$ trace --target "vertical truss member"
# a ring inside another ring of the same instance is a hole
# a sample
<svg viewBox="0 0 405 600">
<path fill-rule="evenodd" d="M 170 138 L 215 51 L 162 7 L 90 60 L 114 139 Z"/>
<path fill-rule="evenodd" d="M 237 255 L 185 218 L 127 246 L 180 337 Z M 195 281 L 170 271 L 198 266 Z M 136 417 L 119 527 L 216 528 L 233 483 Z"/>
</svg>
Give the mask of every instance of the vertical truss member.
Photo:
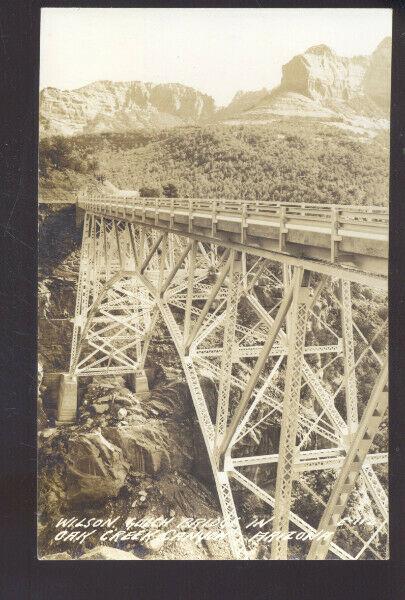
<svg viewBox="0 0 405 600">
<path fill-rule="evenodd" d="M 343 344 L 344 368 L 344 373 L 346 393 L 346 401 L 347 423 L 349 436 L 351 436 L 357 431 L 358 424 L 357 388 L 355 366 L 353 328 L 351 292 L 351 286 L 350 281 L 340 280 L 340 294 L 342 305 L 341 316 Z"/>
<path fill-rule="evenodd" d="M 70 364 L 70 374 L 73 375 L 76 361 L 76 357 L 79 334 L 83 326 L 82 316 L 87 310 L 89 290 L 89 275 L 90 271 L 89 267 L 90 239 L 89 230 L 92 226 L 92 216 L 86 211 L 84 221 L 83 228 L 79 275 L 77 287 L 76 298 L 74 323 L 71 349 Z"/>
<path fill-rule="evenodd" d="M 226 312 L 225 318 L 223 351 L 221 365 L 221 377 L 219 387 L 216 421 L 215 443 L 216 441 L 216 448 L 222 439 L 227 427 L 229 399 L 231 387 L 232 359 L 235 342 L 235 333 L 237 318 L 237 310 L 239 299 L 242 274 L 242 266 L 240 260 L 236 257 L 236 253 L 233 249 L 231 252 L 231 266 L 229 272 L 228 294 Z"/>
<path fill-rule="evenodd" d="M 272 541 L 271 559 L 287 559 L 287 538 L 284 534 L 288 533 L 289 526 L 292 486 L 294 471 L 294 461 L 296 449 L 296 440 L 300 399 L 302 368 L 307 319 L 311 300 L 307 284 L 308 278 L 307 273 L 303 274 L 302 269 L 296 269 L 293 276 L 294 293 L 290 313 L 289 352 L 288 356 L 285 388 L 282 417 L 276 485 L 274 523 L 273 531 L 284 535 L 280 539 L 276 537 Z"/>
</svg>

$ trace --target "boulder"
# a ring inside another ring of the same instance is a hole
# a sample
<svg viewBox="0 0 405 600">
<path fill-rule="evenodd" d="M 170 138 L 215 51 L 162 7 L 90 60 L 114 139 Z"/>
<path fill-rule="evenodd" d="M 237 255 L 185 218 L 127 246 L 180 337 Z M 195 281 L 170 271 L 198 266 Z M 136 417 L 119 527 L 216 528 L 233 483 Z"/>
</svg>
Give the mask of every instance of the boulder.
<svg viewBox="0 0 405 600">
<path fill-rule="evenodd" d="M 109 409 L 109 404 L 101 403 L 102 404 L 96 403 L 94 404 L 93 405 L 93 410 L 94 410 L 96 414 L 102 414 L 108 411 Z"/>
<path fill-rule="evenodd" d="M 128 397 L 120 396 L 122 397 L 118 397 L 114 398 L 114 404 L 121 406 L 128 407 L 132 408 L 130 407 L 138 406 L 139 402 L 137 399 L 132 399 Z"/>
<path fill-rule="evenodd" d="M 105 439 L 99 431 L 95 433 L 82 433 L 77 437 L 69 440 L 67 458 L 67 476 L 66 487 L 68 500 L 74 502 L 91 502 L 103 500 L 109 497 L 116 497 L 123 486 L 129 469 L 129 464 L 124 458 L 122 450 Z"/>
<path fill-rule="evenodd" d="M 79 560 L 141 560 L 130 552 L 124 551 L 117 548 L 106 546 L 102 546 L 100 545 L 90 550 L 86 551 L 83 555 L 79 557 Z"/>
<path fill-rule="evenodd" d="M 98 397 L 95 402 L 97 404 L 109 404 L 111 400 L 111 396 L 109 395 L 104 395 L 106 396 Z"/>
<path fill-rule="evenodd" d="M 117 410 L 117 415 L 118 419 L 122 420 L 123 418 L 124 420 L 128 413 L 128 411 L 124 408 L 119 408 L 118 412 Z"/>
<path fill-rule="evenodd" d="M 158 415 L 161 417 L 169 417 L 174 420 L 179 420 L 183 421 L 184 419 L 194 415 L 195 411 L 189 389 L 186 383 L 181 381 L 173 381 L 169 383 L 163 384 L 152 390 L 147 397 L 143 399 L 142 404 L 147 412 Z"/>
</svg>

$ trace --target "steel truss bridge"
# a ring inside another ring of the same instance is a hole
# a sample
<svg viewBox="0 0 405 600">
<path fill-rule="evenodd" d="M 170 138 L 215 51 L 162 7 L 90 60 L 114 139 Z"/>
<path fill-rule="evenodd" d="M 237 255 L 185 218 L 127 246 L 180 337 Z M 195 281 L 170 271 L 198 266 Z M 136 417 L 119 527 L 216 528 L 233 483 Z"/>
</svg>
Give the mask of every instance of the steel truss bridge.
<svg viewBox="0 0 405 600">
<path fill-rule="evenodd" d="M 252 494 L 259 514 L 266 510 L 271 522 L 263 531 L 270 532 L 271 560 L 297 557 L 297 547 L 306 559 L 384 559 L 388 557 L 388 505 L 386 483 L 387 454 L 383 436 L 388 402 L 387 377 L 386 320 L 367 337 L 355 322 L 356 308 L 351 294 L 361 299 L 379 296 L 386 303 L 388 235 L 388 213 L 386 208 L 252 202 L 198 199 L 79 197 L 78 207 L 84 216 L 82 248 L 71 354 L 70 373 L 63 376 L 59 399 L 59 421 L 74 419 L 77 403 L 74 391 L 78 376 L 135 374 L 141 390 L 150 340 L 163 322 L 179 355 L 209 456 L 232 553 L 236 560 L 253 557 L 250 537 L 261 529 L 246 531 L 239 500 Z M 216 382 L 217 404 L 213 411 L 204 395 L 204 377 Z M 360 504 L 367 515 L 355 513 Z"/>
</svg>

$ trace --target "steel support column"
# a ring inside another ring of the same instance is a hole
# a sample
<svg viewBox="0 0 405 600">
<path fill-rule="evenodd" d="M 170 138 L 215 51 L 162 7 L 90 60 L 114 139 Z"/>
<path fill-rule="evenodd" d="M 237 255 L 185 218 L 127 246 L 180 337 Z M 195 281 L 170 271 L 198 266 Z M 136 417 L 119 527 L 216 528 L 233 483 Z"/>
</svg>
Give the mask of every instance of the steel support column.
<svg viewBox="0 0 405 600">
<path fill-rule="evenodd" d="M 292 486 L 294 474 L 294 464 L 296 448 L 296 440 L 300 399 L 302 368 L 308 311 L 311 300 L 308 288 L 301 285 L 303 275 L 302 271 L 295 271 L 293 278 L 294 291 L 290 314 L 291 320 L 289 335 L 289 342 L 290 350 L 288 356 L 285 389 L 283 407 L 276 483 L 274 524 L 273 531 L 287 534 L 289 527 Z M 274 538 L 272 544 L 271 559 L 286 559 L 288 543 L 286 538 Z"/>
<path fill-rule="evenodd" d="M 340 280 L 340 293 L 342 305 L 341 316 L 343 344 L 344 369 L 346 400 L 347 423 L 349 435 L 353 435 L 356 431 L 358 426 L 358 414 L 357 387 L 355 367 L 353 327 L 351 292 L 351 285 L 349 281 Z"/>
<path fill-rule="evenodd" d="M 242 267 L 240 262 L 235 255 L 235 251 L 231 250 L 231 266 L 229 272 L 228 295 L 224 328 L 224 337 L 223 350 L 221 364 L 221 376 L 219 388 L 216 419 L 216 427 L 215 436 L 216 448 L 221 441 L 227 427 L 229 398 L 231 387 L 231 377 L 235 339 L 235 332 L 237 317 L 237 310 L 239 298 L 242 275 Z"/>
</svg>

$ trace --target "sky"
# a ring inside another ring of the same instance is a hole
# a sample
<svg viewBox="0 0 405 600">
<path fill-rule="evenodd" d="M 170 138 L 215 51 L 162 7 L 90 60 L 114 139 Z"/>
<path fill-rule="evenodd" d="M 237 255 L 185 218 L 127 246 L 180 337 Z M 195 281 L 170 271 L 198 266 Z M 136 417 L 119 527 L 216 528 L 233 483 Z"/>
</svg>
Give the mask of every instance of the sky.
<svg viewBox="0 0 405 600">
<path fill-rule="evenodd" d="M 393 12 L 389 9 L 206 9 L 142 8 L 43 8 L 41 14 L 40 88 L 51 86 L 63 89 L 74 89 L 98 80 L 125 81 L 137 80 L 158 83 L 179 83 L 190 86 L 213 97 L 219 106 L 228 104 L 238 90 L 252 90 L 275 87 L 281 81 L 281 66 L 311 46 L 325 43 L 341 56 L 371 54 L 383 38 L 391 34 Z"/>
</svg>

